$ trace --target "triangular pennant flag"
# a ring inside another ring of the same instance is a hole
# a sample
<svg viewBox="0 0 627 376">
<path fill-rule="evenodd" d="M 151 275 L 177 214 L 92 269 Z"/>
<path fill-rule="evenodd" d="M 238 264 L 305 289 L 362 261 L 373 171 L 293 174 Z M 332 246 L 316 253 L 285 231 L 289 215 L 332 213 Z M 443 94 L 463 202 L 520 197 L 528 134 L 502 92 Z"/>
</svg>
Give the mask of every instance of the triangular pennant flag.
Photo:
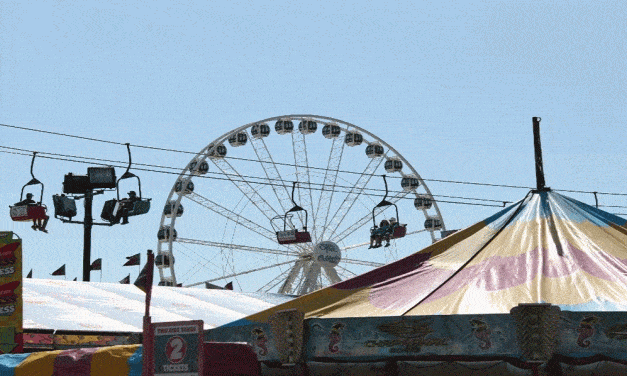
<svg viewBox="0 0 627 376">
<path fill-rule="evenodd" d="M 65 264 L 63 265 L 51 274 L 51 275 L 56 276 L 64 276 L 66 275 L 65 268 L 66 265 Z"/>
<path fill-rule="evenodd" d="M 224 288 L 224 289 L 229 290 L 233 290 L 233 282 L 230 282 L 226 284 Z"/>
<path fill-rule="evenodd" d="M 26 278 L 32 278 L 32 276 L 33 270 L 31 269 L 29 273 L 28 273 Z"/>
<path fill-rule="evenodd" d="M 125 277 L 121 280 L 118 282 L 121 284 L 130 284 L 130 273 L 129 275 Z"/>
<path fill-rule="evenodd" d="M 91 267 L 90 265 L 91 270 L 96 270 L 100 271 L 102 267 L 102 260 L 100 257 L 92 262 Z"/>
<path fill-rule="evenodd" d="M 205 288 L 208 289 L 222 289 L 222 287 L 218 286 L 208 282 L 205 282 Z"/>
<path fill-rule="evenodd" d="M 153 273 L 153 264 L 150 259 L 150 254 L 153 252 L 149 250 L 149 255 L 148 260 L 142 269 L 134 284 L 136 286 L 146 293 L 148 287 L 149 289 L 152 285 Z"/>
<path fill-rule="evenodd" d="M 140 265 L 140 253 L 130 256 L 127 256 L 127 262 L 122 266 L 133 266 Z"/>
<path fill-rule="evenodd" d="M 76 276 L 73 280 L 73 281 L 77 281 L 77 277 Z"/>
</svg>

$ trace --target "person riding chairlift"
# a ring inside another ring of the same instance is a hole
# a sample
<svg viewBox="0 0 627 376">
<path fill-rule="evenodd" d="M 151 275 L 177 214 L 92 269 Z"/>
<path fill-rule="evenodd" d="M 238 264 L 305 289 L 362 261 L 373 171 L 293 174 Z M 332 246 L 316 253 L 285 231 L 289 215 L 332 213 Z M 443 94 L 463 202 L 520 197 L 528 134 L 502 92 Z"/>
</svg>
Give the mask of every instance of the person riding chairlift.
<svg viewBox="0 0 627 376">
<path fill-rule="evenodd" d="M 33 218 L 33 226 L 31 226 L 33 230 L 39 230 L 43 232 L 48 233 L 48 232 L 45 228 L 49 220 L 49 216 L 45 215 L 43 217 Z M 37 204 L 37 202 L 33 200 L 33 193 L 27 193 L 25 199 L 15 204 L 14 206 L 32 206 Z"/>
<path fill-rule="evenodd" d="M 381 247 L 382 240 L 386 240 L 385 248 L 390 245 L 390 229 L 391 227 L 389 221 L 384 219 L 380 223 L 379 227 L 374 228 L 371 233 L 371 237 L 370 248 L 376 248 Z"/>
<path fill-rule="evenodd" d="M 134 202 L 139 201 L 135 191 L 129 191 L 128 194 L 128 198 L 122 199 L 119 202 L 119 207 L 116 213 L 115 217 L 116 219 L 114 223 L 119 223 L 120 219 L 122 219 L 121 225 L 128 224 L 128 215 L 129 211 L 133 208 Z"/>
</svg>

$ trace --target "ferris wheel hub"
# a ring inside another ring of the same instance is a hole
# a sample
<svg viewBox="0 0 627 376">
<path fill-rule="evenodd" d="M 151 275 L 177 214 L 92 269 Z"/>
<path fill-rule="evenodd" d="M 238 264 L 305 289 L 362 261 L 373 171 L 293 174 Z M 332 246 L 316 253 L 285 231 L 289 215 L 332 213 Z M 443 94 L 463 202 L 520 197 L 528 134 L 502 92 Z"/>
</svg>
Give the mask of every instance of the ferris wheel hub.
<svg viewBox="0 0 627 376">
<path fill-rule="evenodd" d="M 322 241 L 314 246 L 312 255 L 313 261 L 324 267 L 334 267 L 338 265 L 341 260 L 341 251 L 338 245 L 333 242 L 329 241 Z"/>
</svg>

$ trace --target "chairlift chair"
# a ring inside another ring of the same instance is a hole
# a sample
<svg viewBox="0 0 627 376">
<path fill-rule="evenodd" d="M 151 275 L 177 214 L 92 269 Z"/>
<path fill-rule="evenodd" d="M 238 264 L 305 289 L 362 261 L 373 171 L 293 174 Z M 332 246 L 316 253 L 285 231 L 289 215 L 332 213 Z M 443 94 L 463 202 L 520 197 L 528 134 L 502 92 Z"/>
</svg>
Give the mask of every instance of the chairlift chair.
<svg viewBox="0 0 627 376">
<path fill-rule="evenodd" d="M 13 221 L 30 221 L 38 219 L 44 219 L 48 217 L 46 213 L 48 208 L 43 204 L 42 204 L 44 188 L 44 184 L 34 177 L 33 170 L 34 163 L 36 156 L 36 152 L 34 152 L 32 158 L 30 171 L 32 179 L 22 187 L 20 197 L 20 202 L 24 201 L 24 192 L 26 187 L 32 185 L 41 185 L 41 188 L 39 201 L 33 204 L 19 205 L 14 205 L 10 206 L 10 216 Z"/>
<path fill-rule="evenodd" d="M 386 192 L 384 197 L 381 202 L 374 207 L 372 211 L 373 225 L 371 229 L 371 236 L 374 235 L 375 231 L 377 228 L 376 216 L 375 212 L 377 208 L 384 208 L 390 206 L 394 206 L 395 209 L 397 222 L 392 225 L 392 231 L 390 234 L 390 239 L 396 239 L 401 238 L 405 236 L 407 231 L 406 224 L 400 224 L 399 219 L 400 219 L 397 205 L 386 200 L 388 193 L 388 187 L 385 175 L 382 175 L 385 185 Z"/>
<path fill-rule="evenodd" d="M 52 195 L 55 213 L 55 218 L 59 219 L 59 217 L 65 218 L 71 221 L 72 217 L 77 216 L 77 209 L 75 199 L 64 195 Z"/>
<path fill-rule="evenodd" d="M 294 198 L 294 193 L 297 182 L 294 182 L 293 185 L 291 198 L 294 206 L 283 215 L 274 217 L 271 221 L 271 225 L 275 229 L 278 243 L 281 244 L 286 244 L 307 243 L 312 241 L 311 236 L 307 229 L 308 214 L 306 210 L 295 203 Z M 288 221 L 293 228 L 291 221 L 292 215 L 289 213 L 297 212 L 300 211 L 305 211 L 305 221 L 303 225 L 303 228 L 300 232 L 298 229 L 294 228 L 288 230 Z M 280 226 L 277 226 L 275 222 L 282 219 L 283 225 L 283 230 L 280 230 Z"/>
<path fill-rule="evenodd" d="M 118 211 L 125 210 L 124 217 L 128 217 L 140 215 L 148 213 L 150 206 L 151 198 L 142 198 L 141 181 L 139 177 L 129 171 L 132 163 L 130 147 L 130 144 L 126 143 L 129 159 L 129 163 L 126 172 L 116 181 L 116 189 L 117 199 L 113 199 L 106 201 L 101 214 L 102 219 L 111 223 L 115 223 L 119 219 L 117 215 Z M 132 178 L 136 178 L 138 183 L 138 191 L 137 200 L 133 201 L 121 200 L 120 195 L 119 182 L 124 179 L 130 179 Z M 128 205 L 130 206 L 128 208 L 124 207 Z"/>
</svg>

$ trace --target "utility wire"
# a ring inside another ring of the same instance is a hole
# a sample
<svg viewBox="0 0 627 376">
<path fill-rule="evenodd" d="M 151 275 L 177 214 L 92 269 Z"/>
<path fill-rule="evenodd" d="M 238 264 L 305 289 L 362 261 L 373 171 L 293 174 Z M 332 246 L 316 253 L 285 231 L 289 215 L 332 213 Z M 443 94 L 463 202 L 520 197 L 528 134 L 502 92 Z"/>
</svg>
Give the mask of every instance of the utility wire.
<svg viewBox="0 0 627 376">
<path fill-rule="evenodd" d="M 117 161 L 86 157 L 70 156 L 55 153 L 37 152 L 40 158 L 86 164 L 96 164 L 110 167 L 111 163 L 118 163 L 114 167 L 122 168 L 126 167 L 122 161 Z M 290 187 L 291 185 L 283 181 L 278 183 L 272 183 L 273 180 L 263 177 L 256 177 L 228 174 L 219 174 L 220 176 L 224 175 L 225 177 L 200 175 L 195 177 L 198 178 L 239 182 L 248 182 L 254 184 L 273 186 Z M 435 195 L 431 195 L 434 197 L 439 197 L 488 202 L 509 203 L 510 201 L 455 196 Z M 445 203 L 492 207 L 502 207 L 503 205 L 486 204 L 443 200 L 438 199 L 436 202 L 441 203 Z M 33 153 L 27 153 L 27 150 L 0 146 L 0 148 L 14 149 L 20 151 L 10 151 L 0 150 L 1 153 L 16 154 L 30 157 Z M 169 171 L 163 171 L 147 168 L 135 167 L 136 170 L 173 175 L 179 175 L 179 172 Z M 319 191 L 327 190 L 322 183 L 309 183 L 309 188 L 303 187 L 301 189 L 309 189 Z M 367 193 L 361 193 L 365 196 L 380 197 L 385 190 L 372 188 L 365 188 L 363 189 L 375 192 L 381 192 L 381 194 Z M 345 193 L 349 193 L 352 187 L 349 186 L 335 185 L 335 188 L 342 188 L 336 192 Z M 135 163 L 134 164 L 165 169 L 178 169 L 173 167 Z M 255 179 L 268 180 L 268 182 L 240 180 L 243 178 L 250 178 Z M 401 191 L 389 191 L 389 193 L 401 193 Z M 320 189 L 311 185 L 321 185 Z M 412 198 L 401 198 L 406 199 L 412 200 Z M 90 159 L 97 162 L 90 161 Z"/>
<path fill-rule="evenodd" d="M 284 180 L 279 183 L 272 183 L 272 181 L 278 181 L 264 177 L 248 176 L 208 172 L 208 173 L 226 177 L 216 177 L 200 175 L 195 178 L 211 179 L 215 180 L 241 182 L 248 182 L 254 184 L 273 186 L 290 187 Z M 87 157 L 66 155 L 55 153 L 39 152 L 39 157 L 48 159 L 78 163 L 89 164 L 97 164 L 105 166 L 111 166 L 100 162 L 116 163 L 119 164 L 111 167 L 125 168 L 125 162 L 121 161 Z M 501 205 L 454 201 L 437 199 L 436 203 L 444 203 L 490 207 L 503 207 L 512 201 L 477 198 L 457 196 L 437 195 L 431 195 L 437 197 L 488 202 L 499 202 Z M 32 152 L 28 150 L 3 146 L 0 145 L 0 148 L 10 149 L 15 151 L 8 151 L 0 150 L 3 153 L 27 156 L 31 156 Z M 303 187 L 301 189 L 309 189 L 319 191 L 325 191 L 324 184 L 318 183 L 309 183 L 309 188 Z M 148 168 L 134 168 L 143 171 L 174 175 L 179 175 L 179 172 L 161 171 Z M 165 169 L 180 170 L 180 168 L 150 164 L 134 163 L 137 165 Z M 336 192 L 345 193 L 349 193 L 350 186 L 335 185 L 336 188 L 342 188 Z M 627 206 L 615 205 L 599 205 L 599 207 L 616 208 L 627 208 Z M 240 178 L 246 178 L 263 180 L 267 180 L 267 182 L 240 180 Z M 368 193 L 363 193 L 364 196 L 380 197 L 380 194 Z M 381 189 L 368 188 L 363 189 L 375 192 L 385 192 Z M 401 193 L 401 191 L 389 191 L 389 193 Z M 319 188 L 312 187 L 312 185 L 316 185 L 323 186 Z M 229 176 L 235 177 L 239 179 L 228 178 Z M 70 158 L 86 159 L 80 160 Z M 413 199 L 404 197 L 403 199 Z M 614 214 L 617 215 L 626 215 L 624 214 Z"/>
<path fill-rule="evenodd" d="M 66 137 L 92 141 L 110 144 L 121 145 L 125 146 L 126 143 L 112 141 L 89 137 L 80 136 L 64 133 L 51 131 L 47 131 L 34 128 L 24 127 L 5 124 L 0 124 L 0 126 L 5 127 Z M 423 181 L 444 183 L 468 185 L 521 189 L 531 190 L 533 187 L 526 186 L 499 184 L 474 182 L 439 179 L 428 179 L 422 178 Z M 196 152 L 150 146 L 135 144 L 130 144 L 130 146 L 146 149 L 196 155 Z M 575 193 L 609 195 L 612 196 L 627 196 L 627 193 L 596 192 L 579 190 L 557 189 L 553 189 L 554 191 Z M 293 164 L 278 162 L 273 162 L 277 165 L 308 168 L 315 170 L 330 171 L 326 168 L 309 166 L 300 166 Z M 228 156 L 224 157 L 228 159 L 247 161 L 259 163 L 272 163 L 253 159 Z M 363 173 L 343 170 L 336 170 L 343 173 L 363 175 Z M 390 178 L 399 178 L 401 177 L 390 176 Z"/>
</svg>

